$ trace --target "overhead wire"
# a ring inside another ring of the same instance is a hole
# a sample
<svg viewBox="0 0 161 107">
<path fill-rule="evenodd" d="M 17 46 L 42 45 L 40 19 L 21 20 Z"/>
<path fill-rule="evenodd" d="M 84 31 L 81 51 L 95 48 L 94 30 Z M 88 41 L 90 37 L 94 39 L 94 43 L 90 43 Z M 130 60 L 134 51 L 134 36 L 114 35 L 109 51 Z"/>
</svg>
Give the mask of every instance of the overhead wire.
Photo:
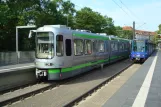
<svg viewBox="0 0 161 107">
<path fill-rule="evenodd" d="M 125 6 L 126 9 L 134 16 L 141 22 L 143 22 L 143 24 L 139 24 L 141 25 L 135 29 L 142 27 L 140 26 L 142 26 L 146 24 L 146 23 L 137 16 L 133 11 L 129 9 L 127 5 L 125 5 L 125 2 L 124 4 L 122 0 L 119 0 L 123 6 Z"/>
<path fill-rule="evenodd" d="M 118 4 L 115 0 L 111 0 L 120 8 L 121 8 L 124 13 L 132 20 L 132 18 L 134 22 L 135 19 L 136 18 L 142 22 L 144 22 L 143 24 L 139 24 L 141 25 L 135 29 L 139 28 L 145 24 L 146 24 L 144 21 L 143 21 L 138 17 L 137 16 L 134 12 L 130 10 L 126 4 L 122 2 L 124 1 L 120 0 L 119 0 L 124 7 L 134 16 L 135 16 L 135 18 L 130 15 Z M 82 7 L 76 4 L 74 5 L 80 8 L 82 8 Z"/>
<path fill-rule="evenodd" d="M 125 5 L 125 3 L 124 4 L 122 0 L 119 0 L 123 6 L 126 6 L 125 7 L 132 15 L 133 13 L 133 17 L 134 16 L 142 22 L 144 22 L 138 17 L 137 16 L 133 11 L 129 9 L 127 5 Z"/>
<path fill-rule="evenodd" d="M 129 15 L 118 3 L 114 0 L 112 0 L 118 7 L 122 9 L 122 11 L 124 11 L 130 18 L 135 19 Z"/>
</svg>

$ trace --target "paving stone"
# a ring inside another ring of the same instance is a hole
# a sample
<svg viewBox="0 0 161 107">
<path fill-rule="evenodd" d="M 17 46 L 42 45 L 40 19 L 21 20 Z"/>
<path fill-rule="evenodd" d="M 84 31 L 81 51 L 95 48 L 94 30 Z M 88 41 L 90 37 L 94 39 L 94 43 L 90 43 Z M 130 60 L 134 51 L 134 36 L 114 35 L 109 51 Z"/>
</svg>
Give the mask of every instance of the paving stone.
<svg viewBox="0 0 161 107">
<path fill-rule="evenodd" d="M 108 100 L 107 101 L 104 105 L 103 107 L 120 107 L 124 106 L 122 107 L 130 106 L 132 105 L 138 93 L 147 74 L 147 70 L 148 72 L 154 58 L 153 56 L 149 58 L 138 70 L 123 86 Z M 142 88 L 146 88 L 148 87 L 144 87 Z M 113 102 L 117 102 L 117 104 L 115 103 Z M 142 102 L 141 100 L 140 103 Z"/>
<path fill-rule="evenodd" d="M 146 107 L 161 107 L 161 65 L 160 67 L 161 61 L 161 51 L 159 51 L 158 54 L 158 58 L 156 64 L 155 69 L 151 83 L 149 91 L 146 102 Z"/>
<path fill-rule="evenodd" d="M 145 107 L 161 107 L 161 102 L 159 101 L 149 101 L 145 103 Z"/>
<path fill-rule="evenodd" d="M 100 90 L 95 93 L 90 97 L 89 97 L 84 101 L 80 103 L 77 107 L 86 107 L 86 105 L 90 105 L 90 107 L 92 107 L 94 106 L 92 105 L 97 103 L 97 107 L 99 107 L 103 106 L 105 102 L 109 99 L 109 101 L 114 94 L 115 96 L 115 93 L 119 90 L 122 85 L 126 83 L 125 79 L 126 81 L 127 80 L 132 76 L 130 75 L 134 75 L 132 74 L 136 72 L 133 72 L 132 68 L 130 69 L 128 69 L 123 72 L 123 73 L 127 75 L 125 76 L 126 75 L 122 75 L 124 76 L 120 75 L 114 79 L 114 80 L 110 82 L 106 85 Z M 114 102 L 116 107 L 120 107 L 120 105 L 116 103 L 118 102 L 123 101 L 122 104 L 124 104 L 124 101 L 122 99 L 118 99 L 119 101 L 116 100 L 113 102 L 113 104 Z M 108 105 L 108 107 L 112 107 L 114 106 Z M 121 84 L 117 84 L 119 81 L 120 83 Z M 127 72 L 131 72 L 129 73 L 125 73 Z M 120 82 L 121 81 L 118 80 L 124 80 Z M 125 95 L 124 93 L 122 96 Z M 136 65 L 135 68 L 137 68 Z M 123 77 L 124 79 L 122 79 Z"/>
</svg>

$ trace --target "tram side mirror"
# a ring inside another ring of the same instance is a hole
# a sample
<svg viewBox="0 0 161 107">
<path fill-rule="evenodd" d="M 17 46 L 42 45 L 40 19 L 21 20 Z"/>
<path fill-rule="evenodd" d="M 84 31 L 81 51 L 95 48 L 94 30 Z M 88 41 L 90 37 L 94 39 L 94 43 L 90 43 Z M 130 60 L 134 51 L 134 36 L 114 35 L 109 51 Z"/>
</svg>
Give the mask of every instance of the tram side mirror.
<svg viewBox="0 0 161 107">
<path fill-rule="evenodd" d="M 34 37 L 34 35 L 36 31 L 37 30 L 30 30 L 28 38 L 31 38 L 33 35 Z"/>
</svg>

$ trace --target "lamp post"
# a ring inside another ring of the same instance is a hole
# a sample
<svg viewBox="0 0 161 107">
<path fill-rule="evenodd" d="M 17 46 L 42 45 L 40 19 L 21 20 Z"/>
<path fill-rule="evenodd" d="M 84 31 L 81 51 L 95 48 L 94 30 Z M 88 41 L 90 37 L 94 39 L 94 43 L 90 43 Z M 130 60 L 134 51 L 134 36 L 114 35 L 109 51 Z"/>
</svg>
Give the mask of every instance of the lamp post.
<svg viewBox="0 0 161 107">
<path fill-rule="evenodd" d="M 20 53 L 19 55 L 18 44 L 18 29 L 27 28 L 35 28 L 37 26 L 33 25 L 31 26 L 16 26 L 16 49 L 17 59 L 17 63 L 19 63 Z"/>
</svg>

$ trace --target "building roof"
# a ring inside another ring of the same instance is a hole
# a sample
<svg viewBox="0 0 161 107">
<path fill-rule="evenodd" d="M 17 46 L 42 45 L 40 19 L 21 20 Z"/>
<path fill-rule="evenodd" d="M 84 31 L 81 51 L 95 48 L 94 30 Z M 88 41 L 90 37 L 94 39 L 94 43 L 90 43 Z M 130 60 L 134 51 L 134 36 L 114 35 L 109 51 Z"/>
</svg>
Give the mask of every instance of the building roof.
<svg viewBox="0 0 161 107">
<path fill-rule="evenodd" d="M 140 30 L 135 30 L 136 35 L 137 34 L 150 36 L 148 35 L 153 36 L 157 33 L 155 32 L 148 31 Z M 130 26 L 125 26 L 121 28 L 124 30 L 132 30 L 134 29 Z"/>
<path fill-rule="evenodd" d="M 125 26 L 121 28 L 124 30 L 132 30 L 134 29 L 130 26 Z"/>
</svg>

